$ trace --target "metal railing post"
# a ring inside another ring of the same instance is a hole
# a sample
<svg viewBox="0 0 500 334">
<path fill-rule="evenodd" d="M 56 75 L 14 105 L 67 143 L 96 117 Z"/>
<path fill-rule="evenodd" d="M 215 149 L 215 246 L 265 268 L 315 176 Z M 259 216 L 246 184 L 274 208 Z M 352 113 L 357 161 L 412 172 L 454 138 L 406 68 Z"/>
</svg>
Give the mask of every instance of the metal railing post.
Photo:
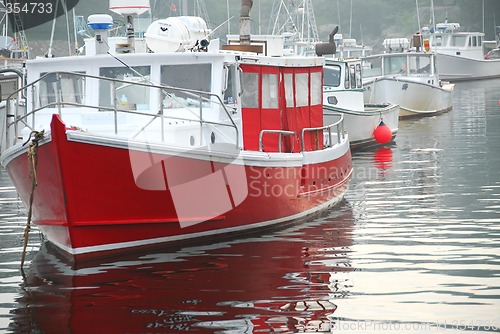
<svg viewBox="0 0 500 334">
<path fill-rule="evenodd" d="M 63 99 L 62 98 L 62 90 L 61 79 L 61 75 L 59 72 L 57 75 L 57 86 L 56 103 L 57 107 L 59 116 L 62 117 L 62 113 L 61 104 Z"/>
<path fill-rule="evenodd" d="M 117 112 L 117 106 L 116 89 L 116 85 L 115 81 L 111 81 L 111 88 L 113 104 L 114 120 L 114 131 L 116 135 L 118 132 Z"/>
<path fill-rule="evenodd" d="M 160 123 L 161 129 L 161 141 L 164 142 L 165 140 L 164 120 L 164 116 L 163 101 L 162 96 L 163 92 L 161 88 L 158 88 L 158 92 L 159 114 L 161 115 L 160 119 L 161 125 Z"/>
<path fill-rule="evenodd" d="M 262 152 L 264 151 L 263 140 L 264 134 L 268 133 L 271 134 L 278 134 L 278 141 L 279 139 L 278 148 L 278 152 L 282 153 L 282 147 L 281 142 L 282 136 L 295 136 L 297 132 L 282 130 L 261 130 L 259 136 L 259 151 Z M 293 140 L 292 143 L 292 153 L 294 148 Z"/>
</svg>

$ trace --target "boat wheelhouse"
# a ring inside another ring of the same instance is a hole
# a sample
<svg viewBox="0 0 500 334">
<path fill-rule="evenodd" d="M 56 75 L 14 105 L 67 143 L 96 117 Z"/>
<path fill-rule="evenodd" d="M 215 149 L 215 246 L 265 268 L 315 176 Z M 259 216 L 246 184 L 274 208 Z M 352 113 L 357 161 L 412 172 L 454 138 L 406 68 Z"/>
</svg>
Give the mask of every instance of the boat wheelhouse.
<svg viewBox="0 0 500 334">
<path fill-rule="evenodd" d="M 371 69 L 363 68 L 363 82 L 365 101 L 372 103 L 379 103 L 388 102 L 400 105 L 400 117 L 404 117 L 432 115 L 440 112 L 444 112 L 452 109 L 452 92 L 455 85 L 441 80 L 437 67 L 436 55 L 432 52 L 414 51 L 401 52 L 409 43 L 403 42 L 399 39 L 394 39 L 392 44 L 390 40 L 383 43 L 387 46 L 391 45 L 397 52 L 375 55 L 364 58 L 371 63 Z M 401 45 L 401 47 L 394 46 L 394 44 Z"/>
<path fill-rule="evenodd" d="M 436 52 L 437 56 L 437 69 L 442 79 L 452 81 L 495 78 L 500 77 L 500 59 L 484 59 L 485 54 L 484 43 L 484 33 L 480 32 L 467 32 L 459 31 L 460 23 L 441 23 L 436 25 L 436 30 L 434 31 L 427 27 L 422 29 L 422 36 L 429 41 L 430 50 Z"/>
</svg>

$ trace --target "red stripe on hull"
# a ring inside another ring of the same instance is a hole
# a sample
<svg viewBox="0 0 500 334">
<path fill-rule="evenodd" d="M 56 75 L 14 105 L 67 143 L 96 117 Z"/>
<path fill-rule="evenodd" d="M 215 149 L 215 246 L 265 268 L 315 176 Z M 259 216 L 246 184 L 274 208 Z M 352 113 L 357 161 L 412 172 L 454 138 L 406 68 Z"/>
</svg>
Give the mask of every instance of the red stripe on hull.
<svg viewBox="0 0 500 334">
<path fill-rule="evenodd" d="M 33 222 L 39 226 L 48 239 L 66 251 L 76 256 L 95 255 L 99 252 L 121 250 L 168 242 L 178 242 L 185 238 L 202 237 L 254 228 L 261 228 L 268 224 L 284 223 L 316 213 L 339 201 L 345 193 L 351 173 L 351 159 L 349 150 L 341 157 L 329 162 L 301 167 L 260 167 L 223 163 L 180 156 L 139 151 L 89 143 L 72 142 L 67 140 L 64 124 L 55 117 L 52 123 L 52 140 L 40 146 L 38 157 L 38 184 L 35 193 Z M 25 203 L 29 200 L 31 180 L 26 155 L 20 155 L 8 162 L 7 169 Z"/>
</svg>

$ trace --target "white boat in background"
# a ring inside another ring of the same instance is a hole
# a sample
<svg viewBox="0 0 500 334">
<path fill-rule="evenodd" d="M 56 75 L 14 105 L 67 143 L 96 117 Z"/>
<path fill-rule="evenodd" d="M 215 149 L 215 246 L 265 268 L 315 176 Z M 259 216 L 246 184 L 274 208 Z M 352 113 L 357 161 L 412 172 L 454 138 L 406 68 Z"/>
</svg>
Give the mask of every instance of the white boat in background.
<svg viewBox="0 0 500 334">
<path fill-rule="evenodd" d="M 404 37 L 396 39 L 387 39 L 383 42 L 386 49 L 391 52 L 363 58 L 371 63 L 371 68 L 363 68 L 363 84 L 365 101 L 372 103 L 392 103 L 400 105 L 400 117 L 427 116 L 447 111 L 452 109 L 452 92 L 455 85 L 441 80 L 436 67 L 436 53 L 413 50 L 409 51 L 410 41 Z"/>
<path fill-rule="evenodd" d="M 335 57 L 340 59 L 362 58 L 371 55 L 372 51 L 372 47 L 362 44 L 357 43 L 356 39 L 351 38 L 347 39 L 348 38 L 343 38 L 342 34 L 335 34 L 335 42 L 337 46 Z"/>
<path fill-rule="evenodd" d="M 398 130 L 399 113 L 400 111 L 399 105 L 387 103 L 381 104 L 375 104 L 365 103 L 362 82 L 361 59 L 337 60 L 327 58 L 324 67 L 323 106 L 323 114 L 324 124 L 332 124 L 336 122 L 343 116 L 344 122 L 344 126 L 348 133 L 352 149 L 366 146 L 377 145 L 378 143 L 374 135 L 374 132 L 382 120 L 389 127 L 392 133 L 392 139 L 394 139 Z"/>
<path fill-rule="evenodd" d="M 437 53 L 437 71 L 442 79 L 452 81 L 483 79 L 497 78 L 500 77 L 500 59 L 484 59 L 485 51 L 483 46 L 484 40 L 484 33 L 478 32 L 462 32 L 457 30 L 461 27 L 459 23 L 449 23 L 445 22 L 436 25 L 435 31 L 428 27 L 423 27 L 421 33 L 425 40 L 429 40 L 430 50 Z"/>
</svg>

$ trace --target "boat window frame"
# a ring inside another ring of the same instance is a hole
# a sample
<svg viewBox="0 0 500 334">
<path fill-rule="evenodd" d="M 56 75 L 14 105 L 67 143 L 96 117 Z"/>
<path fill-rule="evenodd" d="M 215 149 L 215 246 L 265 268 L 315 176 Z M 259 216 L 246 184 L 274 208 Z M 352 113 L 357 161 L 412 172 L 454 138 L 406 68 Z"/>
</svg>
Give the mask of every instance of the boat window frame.
<svg viewBox="0 0 500 334">
<path fill-rule="evenodd" d="M 277 73 L 262 73 L 262 109 L 277 109 L 279 106 L 279 78 Z"/>
<path fill-rule="evenodd" d="M 451 37 L 450 44 L 451 46 L 456 47 L 466 47 L 468 44 L 468 40 L 467 36 L 459 35 L 452 35 Z M 460 44 L 456 42 L 461 41 L 461 44 Z"/>
<path fill-rule="evenodd" d="M 233 105 L 237 103 L 238 98 L 240 94 L 237 84 L 238 78 L 237 74 L 238 72 L 238 67 L 234 64 L 224 64 L 224 76 L 223 89 L 222 93 L 224 104 Z"/>
<path fill-rule="evenodd" d="M 72 75 L 68 73 L 64 73 L 48 75 L 48 76 L 39 82 L 38 87 L 38 102 L 40 107 L 50 103 L 63 102 L 69 102 L 79 104 L 84 104 L 86 97 L 86 71 L 75 71 L 76 75 Z M 73 92 L 69 92 L 65 95 L 62 87 L 68 87 L 68 85 L 62 82 L 72 77 L 77 80 L 72 80 Z M 39 76 L 40 78 L 50 73 L 48 72 L 40 72 Z M 59 92 L 61 101 L 57 101 L 60 99 L 56 96 Z M 47 100 L 42 102 L 42 96 Z M 54 78 L 57 74 L 60 78 Z M 64 97 L 70 97 L 69 100 Z M 73 101 L 71 97 L 75 98 Z M 44 87 L 46 90 L 44 93 Z"/>
<path fill-rule="evenodd" d="M 309 92 L 309 73 L 295 73 L 295 84 L 296 90 L 295 95 L 296 103 L 296 107 L 305 107 L 309 106 L 309 101 L 310 97 Z"/>
<path fill-rule="evenodd" d="M 350 82 L 349 67 L 347 63 L 345 65 L 345 72 L 344 83 L 344 87 L 345 89 L 349 89 L 350 85 Z"/>
<path fill-rule="evenodd" d="M 350 87 L 351 89 L 355 89 L 356 87 L 356 73 L 354 64 L 350 64 L 349 66 L 349 70 L 348 74 L 350 77 Z"/>
<path fill-rule="evenodd" d="M 128 87 L 124 83 L 120 83 L 115 86 L 115 91 L 113 94 L 112 89 L 113 85 L 111 81 L 105 80 L 99 80 L 99 92 L 98 96 L 99 100 L 99 105 L 103 107 L 112 107 L 116 104 L 121 104 L 123 108 L 135 110 L 142 109 L 149 109 L 149 107 L 144 107 L 144 105 L 151 106 L 151 92 L 149 87 L 140 87 L 134 84 L 140 82 L 145 83 L 149 82 L 151 74 L 151 65 L 139 65 L 137 66 L 128 67 L 118 66 L 105 66 L 99 67 L 99 76 L 102 77 L 112 79 L 127 80 L 127 78 L 137 78 L 141 80 L 130 80 L 130 86 L 131 90 L 126 96 L 125 92 L 118 92 L 122 87 L 125 91 Z M 139 89 L 143 91 L 142 101 L 140 100 L 138 91 Z M 112 101 L 113 97 L 118 101 Z"/>
<path fill-rule="evenodd" d="M 259 83 L 260 77 L 259 73 L 253 72 L 242 72 L 241 75 L 242 88 L 241 97 L 241 102 L 242 108 L 259 108 Z"/>
<path fill-rule="evenodd" d="M 356 63 L 355 66 L 355 72 L 356 78 L 355 76 L 356 82 L 356 87 L 358 88 L 362 88 L 362 74 L 361 65 L 360 63 Z"/>
<path fill-rule="evenodd" d="M 341 83 L 342 76 L 341 75 L 341 70 L 342 70 L 340 65 L 335 64 L 333 65 L 325 66 L 324 70 L 325 74 L 323 77 L 325 87 L 339 87 Z M 332 78 L 332 80 L 329 79 Z"/>
<path fill-rule="evenodd" d="M 311 101 L 310 103 L 311 105 L 315 105 L 322 104 L 323 100 L 322 89 L 323 76 L 323 72 L 321 71 L 310 72 L 310 97 Z"/>
</svg>

